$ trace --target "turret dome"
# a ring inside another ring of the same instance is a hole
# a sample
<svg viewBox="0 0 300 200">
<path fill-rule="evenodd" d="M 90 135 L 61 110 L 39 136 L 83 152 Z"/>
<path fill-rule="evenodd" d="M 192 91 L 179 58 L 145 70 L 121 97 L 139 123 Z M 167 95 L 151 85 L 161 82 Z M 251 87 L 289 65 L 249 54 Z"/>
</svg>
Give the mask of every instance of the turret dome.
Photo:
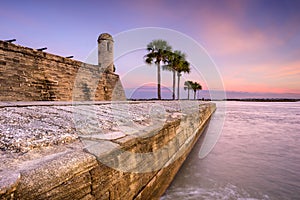
<svg viewBox="0 0 300 200">
<path fill-rule="evenodd" d="M 104 33 L 100 34 L 98 38 L 98 42 L 101 40 L 109 40 L 113 41 L 113 37 L 109 34 L 107 33 Z"/>
</svg>

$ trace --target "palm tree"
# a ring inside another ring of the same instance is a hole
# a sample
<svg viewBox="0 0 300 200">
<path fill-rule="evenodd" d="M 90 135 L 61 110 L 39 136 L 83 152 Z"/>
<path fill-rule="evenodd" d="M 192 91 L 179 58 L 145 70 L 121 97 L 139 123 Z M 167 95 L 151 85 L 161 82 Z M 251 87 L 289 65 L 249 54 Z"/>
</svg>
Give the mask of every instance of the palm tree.
<svg viewBox="0 0 300 200">
<path fill-rule="evenodd" d="M 161 62 L 166 62 L 166 60 L 168 56 L 172 49 L 172 48 L 168 43 L 167 41 L 163 40 L 154 40 L 147 45 L 147 49 L 149 53 L 146 55 L 145 56 L 145 61 L 147 64 L 151 64 L 154 62 L 157 66 L 157 90 L 158 98 L 160 101 L 161 97 L 161 77 L 160 66 Z"/>
<path fill-rule="evenodd" d="M 202 86 L 198 83 L 197 82 L 193 82 L 191 85 L 191 87 L 194 92 L 194 101 L 196 98 L 196 94 L 197 90 L 202 90 Z"/>
<path fill-rule="evenodd" d="M 202 90 L 202 86 L 198 83 L 197 82 L 198 85 L 196 89 L 196 91 L 198 91 Z M 199 94 L 198 97 L 199 99 Z M 194 99 L 195 99 L 195 98 L 194 97 Z"/>
<path fill-rule="evenodd" d="M 181 64 L 178 66 L 180 66 L 177 70 L 177 79 L 178 83 L 177 98 L 179 101 L 180 97 L 179 93 L 180 89 L 180 77 L 182 74 L 180 73 L 190 73 L 190 63 L 188 61 L 184 60 L 182 60 Z"/>
<path fill-rule="evenodd" d="M 175 89 L 176 75 L 176 71 L 177 71 L 181 68 L 183 61 L 184 63 L 185 58 L 185 54 L 180 51 L 177 50 L 173 52 L 169 52 L 168 57 L 167 55 L 167 60 L 166 60 L 168 64 L 167 65 L 163 65 L 163 70 L 167 70 L 172 72 L 173 74 L 173 88 L 172 99 L 175 100 Z"/>
<path fill-rule="evenodd" d="M 188 101 L 190 98 L 190 89 L 192 89 L 192 87 L 191 87 L 193 83 L 192 81 L 185 81 L 184 86 L 184 90 L 188 90 Z"/>
</svg>

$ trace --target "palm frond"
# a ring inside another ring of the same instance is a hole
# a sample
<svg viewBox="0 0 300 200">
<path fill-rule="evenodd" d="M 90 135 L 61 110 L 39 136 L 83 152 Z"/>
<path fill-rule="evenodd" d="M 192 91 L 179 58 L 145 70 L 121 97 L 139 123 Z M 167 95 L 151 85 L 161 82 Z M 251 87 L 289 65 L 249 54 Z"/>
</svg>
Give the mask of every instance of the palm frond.
<svg viewBox="0 0 300 200">
<path fill-rule="evenodd" d="M 166 71 L 174 71 L 174 70 L 171 66 L 167 65 L 162 65 L 162 69 Z"/>
</svg>

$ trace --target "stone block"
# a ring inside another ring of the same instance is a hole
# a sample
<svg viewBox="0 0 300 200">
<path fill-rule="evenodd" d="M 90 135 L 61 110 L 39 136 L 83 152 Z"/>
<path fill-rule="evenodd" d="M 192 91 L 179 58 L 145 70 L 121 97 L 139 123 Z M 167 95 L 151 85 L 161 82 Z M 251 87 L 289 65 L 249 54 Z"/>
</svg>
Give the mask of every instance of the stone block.
<svg viewBox="0 0 300 200">
<path fill-rule="evenodd" d="M 22 165 L 20 182 L 18 185 L 16 193 L 16 197 L 24 199 L 31 199 L 38 198 L 42 194 L 46 193 L 50 191 L 75 177 L 87 172 L 97 165 L 95 157 L 90 155 L 83 152 L 68 152 L 60 153 L 57 155 L 52 155 L 48 157 Z"/>
</svg>

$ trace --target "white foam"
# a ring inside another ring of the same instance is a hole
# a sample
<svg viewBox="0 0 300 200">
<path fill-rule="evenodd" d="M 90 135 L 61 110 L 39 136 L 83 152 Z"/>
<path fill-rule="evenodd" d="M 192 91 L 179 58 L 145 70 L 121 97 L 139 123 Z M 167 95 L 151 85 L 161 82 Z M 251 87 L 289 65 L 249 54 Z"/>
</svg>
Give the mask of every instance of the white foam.
<svg viewBox="0 0 300 200">
<path fill-rule="evenodd" d="M 209 188 L 174 188 L 176 189 L 171 188 L 170 187 L 168 193 L 161 197 L 161 200 L 177 199 L 194 200 L 208 200 L 206 199 L 221 200 L 235 199 L 240 200 L 267 200 L 270 198 L 266 195 L 261 195 L 255 194 L 260 197 L 258 198 L 254 198 L 252 194 L 249 193 L 245 190 L 236 186 L 231 184 L 228 184 L 224 186 L 217 186 Z"/>
</svg>

